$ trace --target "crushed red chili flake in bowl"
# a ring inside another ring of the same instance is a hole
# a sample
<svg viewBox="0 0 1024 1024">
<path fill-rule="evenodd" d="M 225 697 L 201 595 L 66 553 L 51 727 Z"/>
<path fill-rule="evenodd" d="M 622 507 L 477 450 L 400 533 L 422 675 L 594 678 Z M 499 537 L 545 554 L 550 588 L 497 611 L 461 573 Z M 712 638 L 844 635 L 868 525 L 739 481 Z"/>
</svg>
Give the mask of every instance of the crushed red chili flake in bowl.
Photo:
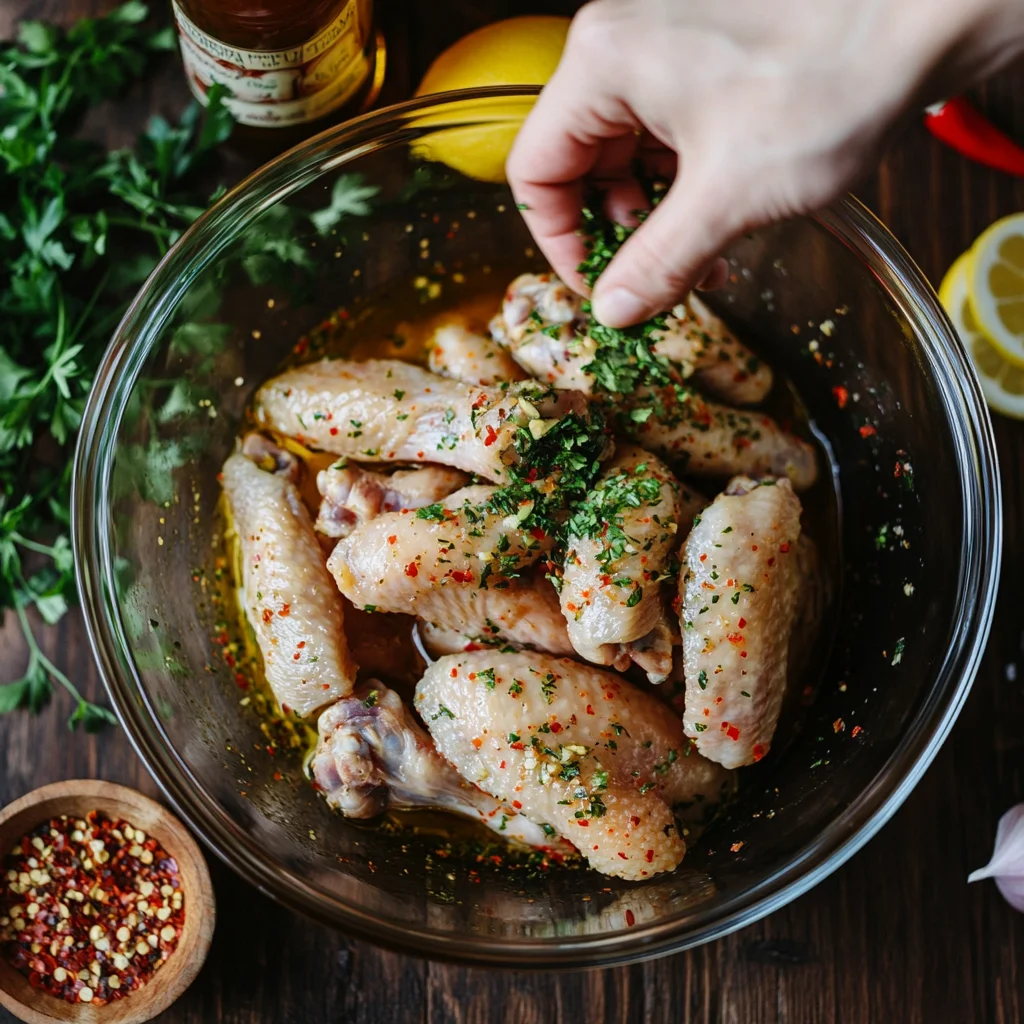
<svg viewBox="0 0 1024 1024">
<path fill-rule="evenodd" d="M 177 863 L 151 836 L 124 820 L 113 820 L 97 810 L 80 817 L 62 815 L 43 822 L 17 842 L 3 862 L 3 888 L 0 894 L 0 952 L 35 988 L 72 1003 L 90 1003 L 99 1006 L 118 1000 L 145 984 L 176 949 L 185 920 L 185 896 Z"/>
</svg>

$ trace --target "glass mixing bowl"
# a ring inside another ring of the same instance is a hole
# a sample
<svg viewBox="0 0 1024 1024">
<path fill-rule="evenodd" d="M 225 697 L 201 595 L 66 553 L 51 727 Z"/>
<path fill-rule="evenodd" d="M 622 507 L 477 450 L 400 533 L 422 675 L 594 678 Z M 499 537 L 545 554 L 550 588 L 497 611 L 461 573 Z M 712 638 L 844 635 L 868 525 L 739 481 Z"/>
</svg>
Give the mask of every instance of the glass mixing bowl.
<svg viewBox="0 0 1024 1024">
<path fill-rule="evenodd" d="M 445 857 L 432 836 L 397 835 L 344 820 L 330 812 L 302 777 L 301 758 L 265 732 L 223 643 L 224 605 L 217 602 L 217 476 L 251 392 L 293 347 L 315 344 L 326 320 L 369 332 L 367 295 L 404 310 L 421 302 L 425 311 L 539 261 L 506 187 L 466 178 L 437 159 L 471 170 L 472 156 L 506 140 L 533 102 L 531 89 L 452 94 L 406 103 L 340 126 L 263 167 L 201 217 L 151 275 L 116 333 L 85 412 L 75 469 L 75 551 L 86 623 L 111 698 L 141 757 L 182 816 L 228 864 L 271 897 L 344 930 L 416 953 L 494 965 L 569 966 L 619 963 L 685 948 L 747 924 L 806 891 L 851 856 L 896 811 L 931 761 L 966 697 L 988 634 L 998 573 L 1001 532 L 999 486 L 990 422 L 975 377 L 929 285 L 887 230 L 855 201 L 745 237 L 731 250 L 732 282 L 712 299 L 738 331 L 794 383 L 816 430 L 831 450 L 841 505 L 833 547 L 842 571 L 828 619 L 835 626 L 796 702 L 802 706 L 763 763 L 745 770 L 736 804 L 693 846 L 679 871 L 639 884 L 563 869 L 535 873 Z"/>
</svg>

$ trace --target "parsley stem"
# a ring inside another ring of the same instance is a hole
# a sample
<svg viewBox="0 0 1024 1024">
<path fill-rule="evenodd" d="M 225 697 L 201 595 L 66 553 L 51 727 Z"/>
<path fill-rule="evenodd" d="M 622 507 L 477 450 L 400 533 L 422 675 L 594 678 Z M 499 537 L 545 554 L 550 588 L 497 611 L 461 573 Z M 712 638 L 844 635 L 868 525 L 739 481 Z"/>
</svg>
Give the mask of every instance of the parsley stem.
<svg viewBox="0 0 1024 1024">
<path fill-rule="evenodd" d="M 17 532 L 12 532 L 9 536 L 12 541 L 21 547 L 34 552 L 53 558 L 55 551 L 54 546 L 49 546 L 33 541 Z"/>
<path fill-rule="evenodd" d="M 38 645 L 23 606 L 19 601 L 15 607 L 30 653 L 30 669 L 36 665 L 41 665 L 51 678 L 57 680 L 79 704 L 88 704 L 70 679 L 47 658 Z"/>
<path fill-rule="evenodd" d="M 110 267 L 103 274 L 87 303 L 83 308 L 69 335 L 69 340 L 74 340 L 78 335 L 84 325 L 91 315 L 95 305 L 106 285 L 110 275 Z"/>
<path fill-rule="evenodd" d="M 153 235 L 159 242 L 166 244 L 168 238 L 174 229 L 156 224 L 152 224 L 142 220 L 119 216 L 108 216 L 107 221 L 109 225 L 147 232 Z"/>
</svg>

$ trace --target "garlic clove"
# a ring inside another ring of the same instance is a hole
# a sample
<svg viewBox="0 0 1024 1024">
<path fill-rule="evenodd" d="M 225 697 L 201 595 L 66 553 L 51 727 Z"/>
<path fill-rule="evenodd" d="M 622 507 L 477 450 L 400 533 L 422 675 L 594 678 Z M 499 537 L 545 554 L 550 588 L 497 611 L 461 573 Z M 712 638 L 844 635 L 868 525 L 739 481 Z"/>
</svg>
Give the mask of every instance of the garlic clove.
<svg viewBox="0 0 1024 1024">
<path fill-rule="evenodd" d="M 992 858 L 987 865 L 971 873 L 968 877 L 968 883 L 987 878 L 993 878 L 1001 894 L 1017 910 L 1024 911 L 1024 802 L 1011 808 L 999 820 Z"/>
</svg>

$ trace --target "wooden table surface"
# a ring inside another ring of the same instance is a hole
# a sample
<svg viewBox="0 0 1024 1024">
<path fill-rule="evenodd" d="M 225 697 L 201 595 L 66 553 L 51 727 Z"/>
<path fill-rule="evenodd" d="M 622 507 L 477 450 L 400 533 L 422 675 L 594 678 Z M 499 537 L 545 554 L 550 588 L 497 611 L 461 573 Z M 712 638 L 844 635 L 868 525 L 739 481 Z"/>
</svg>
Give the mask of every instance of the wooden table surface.
<svg viewBox="0 0 1024 1024">
<path fill-rule="evenodd" d="M 309 922 L 266 899 L 212 858 L 220 918 L 209 960 L 192 989 L 159 1019 L 165 1022 L 362 1022 L 498 1022 L 603 1021 L 798 1022 L 1009 1022 L 1024 1019 L 1024 918 L 1006 906 L 991 883 L 967 886 L 967 873 L 987 861 L 998 816 L 1024 796 L 1024 622 L 1019 581 L 1024 573 L 1024 424 L 995 417 L 1003 480 L 1005 532 L 1003 586 L 988 652 L 960 720 L 928 772 L 896 816 L 864 850 L 811 892 L 753 926 L 690 952 L 636 966 L 580 973 L 515 973 L 447 966 L 390 953 Z M 933 283 L 991 220 L 1024 208 L 1024 183 L 966 163 L 931 140 L 920 124 L 912 124 L 856 193 L 881 216 Z M 20 712 L 0 718 L 0 805 L 47 781 L 86 776 L 124 782 L 156 796 L 156 788 L 118 728 L 93 737 L 66 731 L 67 702 L 60 697 L 37 719 Z M 572 1 L 519 3 L 502 0 L 378 0 L 390 48 L 386 102 L 407 96 L 434 54 L 463 33 L 494 18 L 533 11 L 571 13 Z M 124 104 L 92 125 L 114 145 L 127 142 L 150 110 L 177 114 L 187 99 L 177 62 L 171 59 Z M 80 618 L 73 613 L 43 635 L 45 652 L 95 700 L 104 699 Z M 989 116 L 1024 140 L 1024 69 L 1001 75 L 976 95 Z M 67 21 L 111 7 L 103 0 L 1 0 L 0 38 L 23 16 Z M 0 682 L 20 676 L 26 651 L 11 616 L 0 634 Z"/>
</svg>

